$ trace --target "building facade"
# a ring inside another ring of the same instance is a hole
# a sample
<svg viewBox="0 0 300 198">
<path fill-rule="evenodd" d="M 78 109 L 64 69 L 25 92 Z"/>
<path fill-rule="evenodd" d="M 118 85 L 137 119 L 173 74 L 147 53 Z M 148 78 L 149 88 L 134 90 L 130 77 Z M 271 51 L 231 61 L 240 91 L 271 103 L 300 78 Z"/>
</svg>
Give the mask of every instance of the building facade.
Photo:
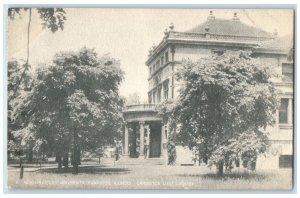
<svg viewBox="0 0 300 198">
<path fill-rule="evenodd" d="M 220 19 L 215 17 L 211 11 L 205 22 L 186 32 L 177 32 L 173 23 L 165 33 L 164 38 L 157 46 L 153 46 L 149 51 L 149 55 L 146 64 L 149 70 L 148 84 L 148 105 L 136 105 L 128 106 L 124 114 L 126 125 L 124 128 L 123 151 L 124 155 L 132 157 L 155 158 L 167 159 L 166 145 L 169 133 L 168 128 L 168 123 L 164 123 L 162 119 L 155 110 L 156 105 L 166 100 L 171 101 L 178 97 L 180 84 L 174 76 L 183 59 L 196 60 L 212 54 L 222 55 L 224 53 L 236 54 L 242 51 L 252 51 L 252 56 L 259 59 L 261 63 L 267 66 L 272 70 L 273 74 L 272 80 L 279 93 L 281 104 L 276 114 L 276 123 L 274 127 L 268 127 L 274 155 L 265 156 L 274 168 L 281 167 L 291 167 L 293 150 L 293 87 L 293 36 L 287 36 L 280 39 L 276 32 L 270 33 L 254 27 L 244 24 L 238 17 L 237 13 L 234 13 L 232 19 Z M 192 154 L 188 149 L 181 146 L 177 146 L 177 164 L 192 164 Z M 262 162 L 267 160 L 258 160 L 258 167 L 270 166 Z"/>
</svg>

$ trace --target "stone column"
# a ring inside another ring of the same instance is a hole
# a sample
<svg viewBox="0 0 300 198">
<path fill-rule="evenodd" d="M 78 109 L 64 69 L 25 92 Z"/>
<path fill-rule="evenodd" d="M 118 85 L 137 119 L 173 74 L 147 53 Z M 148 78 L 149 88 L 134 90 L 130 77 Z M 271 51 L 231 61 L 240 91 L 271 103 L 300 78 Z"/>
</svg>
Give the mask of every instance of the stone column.
<svg viewBox="0 0 300 198">
<path fill-rule="evenodd" d="M 293 106 L 292 102 L 293 102 L 292 98 L 289 99 L 288 108 L 288 113 L 287 111 L 288 115 L 288 124 L 293 124 Z"/>
<path fill-rule="evenodd" d="M 127 123 L 125 124 L 124 139 L 124 155 L 127 156 L 129 155 L 129 136 Z"/>
<path fill-rule="evenodd" d="M 148 124 L 147 129 L 147 156 L 145 157 L 149 158 L 150 154 L 150 136 L 151 130 L 150 132 L 150 127 Z"/>
<path fill-rule="evenodd" d="M 144 155 L 144 126 L 145 122 L 139 122 L 140 126 L 140 155 L 138 156 L 143 157 Z"/>
<path fill-rule="evenodd" d="M 163 146 L 165 142 L 165 126 L 164 122 L 161 122 L 162 126 L 161 127 L 161 154 L 160 154 L 162 158 L 164 155 L 164 150 Z"/>
</svg>

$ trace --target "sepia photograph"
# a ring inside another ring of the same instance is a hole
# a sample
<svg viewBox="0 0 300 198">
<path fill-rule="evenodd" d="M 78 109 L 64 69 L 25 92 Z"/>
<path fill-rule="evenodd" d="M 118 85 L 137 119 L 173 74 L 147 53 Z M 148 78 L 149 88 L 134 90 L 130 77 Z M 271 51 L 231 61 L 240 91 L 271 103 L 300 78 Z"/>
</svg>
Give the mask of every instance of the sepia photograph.
<svg viewBox="0 0 300 198">
<path fill-rule="evenodd" d="M 7 105 L 6 158 L 7 186 L 8 190 L 47 189 L 150 190 L 279 190 L 292 191 L 294 186 L 294 144 L 294 90 L 295 8 L 226 8 L 210 7 L 181 8 L 77 7 L 33 7 L 8 6 L 6 12 L 6 28 Z"/>
</svg>

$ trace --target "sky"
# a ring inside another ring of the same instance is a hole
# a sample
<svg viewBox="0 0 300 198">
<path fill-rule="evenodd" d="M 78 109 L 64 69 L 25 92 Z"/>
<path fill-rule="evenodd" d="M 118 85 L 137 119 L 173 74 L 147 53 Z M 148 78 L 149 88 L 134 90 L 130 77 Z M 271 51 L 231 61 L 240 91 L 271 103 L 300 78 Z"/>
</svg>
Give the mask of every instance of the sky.
<svg viewBox="0 0 300 198">
<path fill-rule="evenodd" d="M 84 8 L 65 8 L 67 18 L 63 31 L 59 31 L 53 34 L 50 30 L 42 29 L 40 20 L 36 10 L 33 10 L 30 32 L 30 63 L 34 69 L 38 67 L 38 63 L 50 61 L 57 52 L 70 50 L 75 51 L 83 47 L 94 48 L 99 55 L 108 54 L 121 61 L 121 68 L 125 73 L 125 79 L 120 87 L 120 92 L 122 96 L 127 96 L 137 91 L 141 97 L 142 102 L 147 101 L 148 79 L 148 69 L 145 64 L 148 56 L 148 50 L 154 44 L 158 44 L 163 38 L 165 29 L 169 27 L 170 23 L 174 23 L 175 27 L 174 31 L 185 31 L 191 29 L 205 21 L 211 10 L 216 18 L 232 19 L 234 11 L 243 23 L 260 28 L 271 33 L 276 29 L 279 35 L 282 36 L 293 33 L 293 13 L 291 10 L 273 9 L 263 10 L 265 9 L 240 9 L 234 10 L 230 9 L 136 9 Z M 19 17 L 14 20 L 7 19 L 7 34 L 8 60 L 13 58 L 20 59 L 26 59 L 26 52 L 28 13 L 23 12 Z"/>
</svg>

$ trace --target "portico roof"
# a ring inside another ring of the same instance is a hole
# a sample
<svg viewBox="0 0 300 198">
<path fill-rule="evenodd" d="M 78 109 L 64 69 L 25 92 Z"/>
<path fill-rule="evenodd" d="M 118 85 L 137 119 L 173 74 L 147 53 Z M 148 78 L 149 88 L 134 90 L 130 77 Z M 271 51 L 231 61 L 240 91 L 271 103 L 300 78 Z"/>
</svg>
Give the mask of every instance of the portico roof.
<svg viewBox="0 0 300 198">
<path fill-rule="evenodd" d="M 161 121 L 162 119 L 158 113 L 157 114 L 156 106 L 153 104 L 140 104 L 138 105 L 130 105 L 126 106 L 126 108 L 123 113 L 124 118 L 126 122 L 140 122 L 157 121 Z"/>
</svg>

